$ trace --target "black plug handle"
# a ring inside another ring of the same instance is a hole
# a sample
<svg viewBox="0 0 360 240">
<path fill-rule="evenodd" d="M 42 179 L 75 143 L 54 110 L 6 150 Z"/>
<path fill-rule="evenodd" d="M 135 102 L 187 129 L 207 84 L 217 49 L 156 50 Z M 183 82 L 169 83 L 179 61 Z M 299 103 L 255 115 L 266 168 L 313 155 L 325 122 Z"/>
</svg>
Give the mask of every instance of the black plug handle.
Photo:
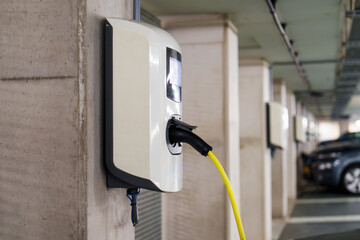
<svg viewBox="0 0 360 240">
<path fill-rule="evenodd" d="M 177 128 L 189 131 L 191 131 L 197 128 L 197 126 L 194 126 L 186 123 L 174 118 L 173 118 L 169 121 L 171 121 L 171 125 L 172 125 Z"/>
<path fill-rule="evenodd" d="M 171 144 L 183 142 L 188 144 L 190 145 L 203 156 L 207 156 L 208 152 L 212 150 L 212 147 L 205 142 L 205 141 L 191 131 L 195 128 L 188 128 L 180 127 L 176 125 L 178 121 L 179 122 L 182 123 L 182 127 L 184 123 L 178 120 L 177 121 L 173 121 L 169 128 L 168 135 L 169 133 L 169 140 Z M 191 126 L 191 125 L 186 124 L 186 125 Z"/>
</svg>

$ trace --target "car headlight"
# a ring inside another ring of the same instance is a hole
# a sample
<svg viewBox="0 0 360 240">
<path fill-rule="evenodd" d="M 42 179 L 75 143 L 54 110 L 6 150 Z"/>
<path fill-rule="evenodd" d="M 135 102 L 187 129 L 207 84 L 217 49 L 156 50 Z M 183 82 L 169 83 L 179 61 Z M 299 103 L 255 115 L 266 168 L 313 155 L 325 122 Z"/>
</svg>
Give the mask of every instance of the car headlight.
<svg viewBox="0 0 360 240">
<path fill-rule="evenodd" d="M 340 152 L 333 152 L 335 153 L 331 153 L 330 155 L 332 158 L 336 158 L 341 156 L 342 153 Z"/>
<path fill-rule="evenodd" d="M 333 166 L 336 167 L 340 164 L 340 160 L 338 159 L 334 161 Z"/>
<path fill-rule="evenodd" d="M 331 162 L 323 162 L 325 163 L 320 163 L 318 166 L 318 170 L 327 170 L 332 168 L 333 167 L 333 163 Z"/>
</svg>

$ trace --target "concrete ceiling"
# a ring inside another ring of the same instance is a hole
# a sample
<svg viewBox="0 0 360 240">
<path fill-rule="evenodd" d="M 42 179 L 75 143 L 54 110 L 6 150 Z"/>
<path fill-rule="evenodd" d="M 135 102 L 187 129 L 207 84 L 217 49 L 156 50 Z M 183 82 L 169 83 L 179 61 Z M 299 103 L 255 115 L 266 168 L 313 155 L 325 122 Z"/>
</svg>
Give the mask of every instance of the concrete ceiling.
<svg viewBox="0 0 360 240">
<path fill-rule="evenodd" d="M 273 20 L 265 0 L 153 0 L 142 0 L 142 7 L 146 10 L 155 15 L 189 14 L 204 13 L 227 13 L 239 30 L 239 58 L 263 58 L 271 63 L 278 62 L 291 62 L 292 60 L 282 37 Z M 341 38 L 341 0 L 278 0 L 276 3 L 276 9 L 281 21 L 287 24 L 286 31 L 289 36 L 294 42 L 294 47 L 298 54 L 300 61 L 337 59 L 339 57 Z M 333 63 L 325 64 L 304 64 L 303 66 L 314 90 L 334 90 L 335 84 L 335 74 L 337 65 Z M 302 82 L 294 65 L 275 65 L 273 69 L 273 74 L 274 78 L 281 78 L 285 79 L 289 88 L 295 91 L 301 91 L 306 89 Z M 315 109 L 313 106 L 308 107 Z"/>
</svg>

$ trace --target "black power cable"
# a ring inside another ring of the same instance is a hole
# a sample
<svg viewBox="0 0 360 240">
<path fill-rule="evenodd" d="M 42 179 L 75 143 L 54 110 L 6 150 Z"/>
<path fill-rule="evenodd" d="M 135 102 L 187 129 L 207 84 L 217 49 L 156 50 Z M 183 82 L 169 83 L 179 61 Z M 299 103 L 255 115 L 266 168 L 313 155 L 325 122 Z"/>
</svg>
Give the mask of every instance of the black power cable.
<svg viewBox="0 0 360 240">
<path fill-rule="evenodd" d="M 136 226 L 139 221 L 138 214 L 137 201 L 137 197 L 140 192 L 140 189 L 138 188 L 129 188 L 127 191 L 127 196 L 129 199 L 131 203 L 130 202 L 131 210 L 131 220 L 133 224 L 133 226 Z"/>
</svg>

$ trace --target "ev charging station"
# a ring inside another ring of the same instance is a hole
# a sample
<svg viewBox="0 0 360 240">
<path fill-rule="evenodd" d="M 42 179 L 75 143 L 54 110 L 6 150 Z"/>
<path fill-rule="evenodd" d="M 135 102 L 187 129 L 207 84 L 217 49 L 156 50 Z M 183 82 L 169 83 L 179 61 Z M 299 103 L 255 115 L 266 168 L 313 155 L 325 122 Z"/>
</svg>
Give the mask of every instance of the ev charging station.
<svg viewBox="0 0 360 240">
<path fill-rule="evenodd" d="M 306 133 L 308 124 L 307 120 L 304 116 L 300 115 L 296 115 L 295 118 L 295 138 L 296 142 L 303 143 L 305 143 L 307 139 Z"/>
<path fill-rule="evenodd" d="M 272 148 L 276 148 L 285 149 L 287 146 L 287 142 L 289 125 L 288 112 L 287 108 L 282 106 L 280 103 L 276 102 L 270 102 L 268 103 L 267 104 L 267 116 L 268 146 Z"/>
<path fill-rule="evenodd" d="M 173 118 L 181 120 L 181 51 L 179 46 L 172 36 L 162 29 L 142 22 L 108 18 L 105 25 L 106 84 L 106 151 L 107 183 L 108 187 L 143 188 L 156 191 L 169 192 L 176 192 L 182 189 L 182 165 L 181 144 L 171 145 L 166 137 L 169 121 Z"/>
</svg>

